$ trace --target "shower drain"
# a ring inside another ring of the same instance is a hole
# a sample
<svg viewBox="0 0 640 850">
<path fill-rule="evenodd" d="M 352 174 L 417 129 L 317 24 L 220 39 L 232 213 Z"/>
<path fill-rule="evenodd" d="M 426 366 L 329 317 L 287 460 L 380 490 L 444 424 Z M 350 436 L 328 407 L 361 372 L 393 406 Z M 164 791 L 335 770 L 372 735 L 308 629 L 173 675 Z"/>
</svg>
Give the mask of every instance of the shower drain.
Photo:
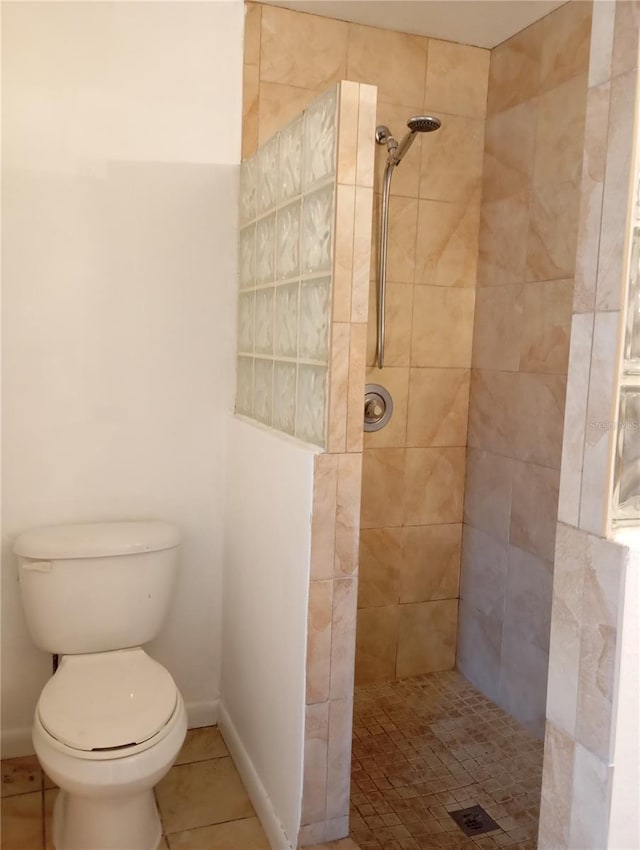
<svg viewBox="0 0 640 850">
<path fill-rule="evenodd" d="M 481 806 L 478 805 L 464 809 L 450 812 L 449 814 L 463 832 L 468 836 L 474 836 L 500 829 L 499 825 L 495 822 Z"/>
</svg>

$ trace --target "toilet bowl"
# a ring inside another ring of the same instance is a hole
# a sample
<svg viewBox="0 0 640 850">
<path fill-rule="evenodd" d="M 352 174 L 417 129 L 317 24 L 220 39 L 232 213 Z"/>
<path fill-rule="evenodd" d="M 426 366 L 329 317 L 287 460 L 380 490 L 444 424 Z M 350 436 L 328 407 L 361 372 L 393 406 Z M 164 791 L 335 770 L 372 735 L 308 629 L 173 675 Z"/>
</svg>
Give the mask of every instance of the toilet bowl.
<svg viewBox="0 0 640 850">
<path fill-rule="evenodd" d="M 185 737 L 187 724 L 184 703 L 169 673 L 139 648 L 62 658 L 59 669 L 43 690 L 36 710 L 33 731 L 34 748 L 44 771 L 60 788 L 54 814 L 54 845 L 57 850 L 156 850 L 161 836 L 161 827 L 152 788 L 171 768 Z"/>
<path fill-rule="evenodd" d="M 179 533 L 170 523 L 143 521 L 48 527 L 25 532 L 15 541 L 14 552 L 18 555 L 21 596 L 28 626 L 35 644 L 45 651 L 60 655 L 60 666 L 42 690 L 35 712 L 32 743 L 43 769 L 59 787 L 53 818 L 54 850 L 156 850 L 162 834 L 152 787 L 164 777 L 177 757 L 186 734 L 187 720 L 183 700 L 170 673 L 141 648 L 158 634 L 171 600 L 178 561 Z"/>
</svg>

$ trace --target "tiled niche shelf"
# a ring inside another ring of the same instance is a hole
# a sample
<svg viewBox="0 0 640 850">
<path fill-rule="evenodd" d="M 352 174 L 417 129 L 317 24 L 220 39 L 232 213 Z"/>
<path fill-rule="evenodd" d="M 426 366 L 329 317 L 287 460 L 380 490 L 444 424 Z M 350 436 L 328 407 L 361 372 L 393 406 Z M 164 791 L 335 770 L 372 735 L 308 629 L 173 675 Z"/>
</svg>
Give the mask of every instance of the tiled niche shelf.
<svg viewBox="0 0 640 850">
<path fill-rule="evenodd" d="M 240 188 L 239 284 L 236 412 L 268 426 L 324 448 L 326 444 L 328 396 L 327 390 L 331 309 L 336 187 L 337 87 L 330 90 L 260 148 L 255 155 L 241 164 Z"/>
</svg>

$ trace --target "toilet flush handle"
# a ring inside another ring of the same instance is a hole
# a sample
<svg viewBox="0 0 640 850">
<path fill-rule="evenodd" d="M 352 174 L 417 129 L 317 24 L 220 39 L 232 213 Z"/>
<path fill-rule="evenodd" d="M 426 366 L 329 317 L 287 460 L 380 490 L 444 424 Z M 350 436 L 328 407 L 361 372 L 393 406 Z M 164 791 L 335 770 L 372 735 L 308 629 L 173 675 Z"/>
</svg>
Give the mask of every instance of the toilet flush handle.
<svg viewBox="0 0 640 850">
<path fill-rule="evenodd" d="M 45 572 L 46 573 L 51 572 L 52 568 L 52 564 L 50 561 L 40 560 L 34 560 L 30 561 L 23 561 L 21 565 L 22 569 L 29 571 Z"/>
</svg>

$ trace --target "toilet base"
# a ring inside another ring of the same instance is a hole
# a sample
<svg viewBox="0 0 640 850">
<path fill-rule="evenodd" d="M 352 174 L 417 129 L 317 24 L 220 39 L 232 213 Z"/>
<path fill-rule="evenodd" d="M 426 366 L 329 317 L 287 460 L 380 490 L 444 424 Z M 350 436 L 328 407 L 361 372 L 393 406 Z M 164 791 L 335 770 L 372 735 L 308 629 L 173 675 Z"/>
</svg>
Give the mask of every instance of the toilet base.
<svg viewBox="0 0 640 850">
<path fill-rule="evenodd" d="M 131 794 L 112 797 L 84 797 L 59 790 L 53 816 L 53 841 L 55 850 L 157 850 L 161 837 L 161 825 L 152 789 Z"/>
</svg>

